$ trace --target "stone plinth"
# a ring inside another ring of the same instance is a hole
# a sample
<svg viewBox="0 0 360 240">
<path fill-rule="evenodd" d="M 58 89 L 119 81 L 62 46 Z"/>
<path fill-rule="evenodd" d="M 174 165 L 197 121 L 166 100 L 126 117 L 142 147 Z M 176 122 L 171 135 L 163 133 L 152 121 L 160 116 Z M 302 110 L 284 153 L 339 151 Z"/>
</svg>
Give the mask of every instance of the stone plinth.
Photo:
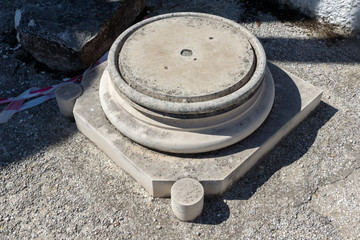
<svg viewBox="0 0 360 240">
<path fill-rule="evenodd" d="M 319 104 L 322 92 L 310 84 L 270 63 L 268 65 L 274 79 L 276 93 L 273 107 L 268 117 L 259 129 L 242 141 L 220 150 L 198 154 L 168 154 L 149 149 L 136 143 L 123 135 L 108 121 L 101 107 L 99 96 L 99 83 L 107 64 L 107 62 L 91 70 L 85 75 L 82 83 L 84 92 L 76 101 L 74 109 L 74 115 L 78 128 L 117 164 L 135 179 L 152 195 L 156 197 L 169 197 L 172 185 L 179 179 L 187 177 L 197 179 L 204 187 L 205 195 L 221 194 L 250 169 L 265 154 L 270 150 L 308 115 Z"/>
</svg>

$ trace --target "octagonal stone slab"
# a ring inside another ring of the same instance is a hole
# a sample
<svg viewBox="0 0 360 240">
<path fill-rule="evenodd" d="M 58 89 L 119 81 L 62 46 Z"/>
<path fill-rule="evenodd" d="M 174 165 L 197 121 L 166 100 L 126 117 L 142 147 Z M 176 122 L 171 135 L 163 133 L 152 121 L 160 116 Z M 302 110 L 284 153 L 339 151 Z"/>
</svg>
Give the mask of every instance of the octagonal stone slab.
<svg viewBox="0 0 360 240">
<path fill-rule="evenodd" d="M 275 84 L 275 101 L 271 113 L 261 127 L 244 140 L 229 147 L 220 150 L 198 154 L 169 154 L 149 149 L 134 142 L 121 134 L 110 124 L 102 110 L 99 99 L 99 81 L 107 63 L 106 62 L 91 70 L 83 78 L 83 94 L 77 99 L 74 109 L 74 116 L 78 129 L 83 133 L 111 158 L 118 165 L 135 179 L 152 195 L 156 197 L 169 197 L 172 185 L 179 179 L 187 177 L 197 179 L 204 187 L 205 195 L 221 194 L 258 162 L 260 158 L 270 150 L 311 112 L 320 102 L 322 92 L 310 84 L 284 71 L 275 65 L 268 62 L 269 68 L 273 76 Z"/>
</svg>

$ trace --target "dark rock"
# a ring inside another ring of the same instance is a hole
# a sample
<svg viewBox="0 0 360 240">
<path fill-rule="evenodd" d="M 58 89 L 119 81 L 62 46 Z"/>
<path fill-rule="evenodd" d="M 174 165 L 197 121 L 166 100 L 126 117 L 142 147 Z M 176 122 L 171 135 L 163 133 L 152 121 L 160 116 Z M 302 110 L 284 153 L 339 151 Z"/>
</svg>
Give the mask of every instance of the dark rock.
<svg viewBox="0 0 360 240">
<path fill-rule="evenodd" d="M 130 26 L 141 12 L 145 6 L 145 0 L 124 0 L 116 1 L 94 0 L 83 1 L 69 0 L 59 0 L 39 1 L 30 1 L 24 5 L 22 9 L 18 9 L 15 18 L 15 25 L 17 25 L 16 19 L 21 11 L 21 19 L 16 27 L 19 41 L 24 48 L 40 62 L 47 64 L 51 68 L 67 72 L 83 70 L 102 56 L 109 48 L 118 35 Z"/>
</svg>

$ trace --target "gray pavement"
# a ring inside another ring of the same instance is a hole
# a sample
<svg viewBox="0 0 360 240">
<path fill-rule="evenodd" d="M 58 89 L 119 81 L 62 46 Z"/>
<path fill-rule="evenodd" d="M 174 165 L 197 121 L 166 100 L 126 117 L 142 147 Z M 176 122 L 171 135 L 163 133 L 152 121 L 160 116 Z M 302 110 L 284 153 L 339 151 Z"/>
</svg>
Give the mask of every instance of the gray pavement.
<svg viewBox="0 0 360 240">
<path fill-rule="evenodd" d="M 268 59 L 324 91 L 322 101 L 317 109 L 290 134 L 253 169 L 222 196 L 206 198 L 202 215 L 192 223 L 179 222 L 171 213 L 170 199 L 160 199 L 149 196 L 140 185 L 118 167 L 88 139 L 78 131 L 74 123 L 62 117 L 54 100 L 16 114 L 9 122 L 0 126 L 0 239 L 7 239 L 323 239 L 360 239 L 360 143 L 360 36 L 335 38 L 332 30 L 296 16 L 290 16 L 262 7 L 245 5 L 240 1 L 179 1 L 147 1 L 150 16 L 173 11 L 199 11 L 213 13 L 235 20 L 255 34 L 263 43 Z M 0 97 L 16 96 L 30 87 L 43 87 L 60 82 L 63 74 L 51 71 L 35 61 L 21 48 L 16 49 L 16 34 L 13 30 L 13 14 L 23 1 L 0 2 Z"/>
</svg>

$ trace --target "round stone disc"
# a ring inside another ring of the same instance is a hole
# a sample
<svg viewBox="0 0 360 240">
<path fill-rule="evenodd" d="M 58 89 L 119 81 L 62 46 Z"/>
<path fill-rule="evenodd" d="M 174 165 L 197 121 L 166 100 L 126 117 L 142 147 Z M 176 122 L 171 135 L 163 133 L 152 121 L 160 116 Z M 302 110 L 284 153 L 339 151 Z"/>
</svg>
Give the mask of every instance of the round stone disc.
<svg viewBox="0 0 360 240">
<path fill-rule="evenodd" d="M 229 94 L 241 88 L 252 76 L 256 63 L 252 46 L 239 30 L 235 29 L 226 23 L 217 19 L 190 16 L 186 17 L 175 17 L 163 19 L 145 25 L 131 34 L 122 47 L 119 56 L 119 68 L 122 76 L 129 86 L 137 91 L 154 98 L 174 102 L 200 102 L 215 99 Z"/>
</svg>

